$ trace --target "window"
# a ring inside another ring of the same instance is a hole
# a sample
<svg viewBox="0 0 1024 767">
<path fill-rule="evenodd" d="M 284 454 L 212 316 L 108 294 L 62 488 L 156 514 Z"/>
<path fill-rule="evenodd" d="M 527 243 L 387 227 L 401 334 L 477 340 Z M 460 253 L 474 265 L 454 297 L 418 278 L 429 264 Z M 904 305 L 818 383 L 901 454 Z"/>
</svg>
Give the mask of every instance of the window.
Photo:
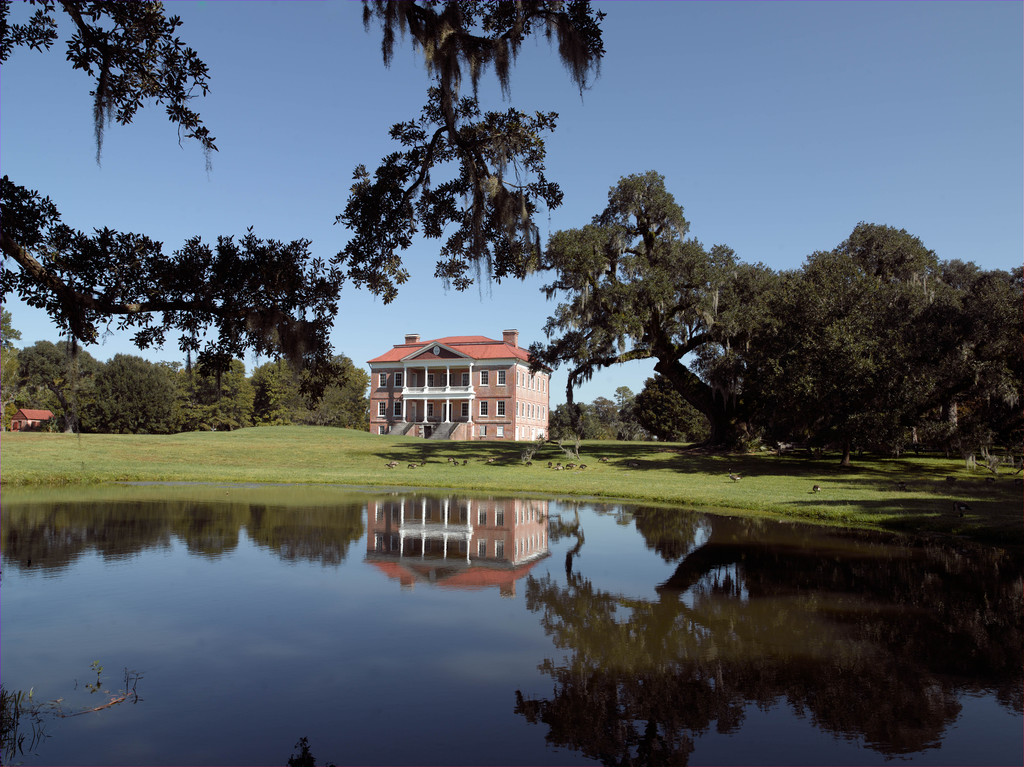
<svg viewBox="0 0 1024 767">
<path fill-rule="evenodd" d="M 479 429 L 479 436 L 484 437 L 488 436 L 487 435 L 487 426 L 480 426 Z"/>
<path fill-rule="evenodd" d="M 495 515 L 495 526 L 499 527 L 504 526 L 504 510 L 496 510 Z"/>
<path fill-rule="evenodd" d="M 427 406 L 427 417 L 433 417 L 434 413 L 434 403 L 428 401 Z"/>
<path fill-rule="evenodd" d="M 499 400 L 497 403 L 497 416 L 501 417 L 505 416 L 506 412 L 506 404 L 504 400 Z"/>
<path fill-rule="evenodd" d="M 479 416 L 485 417 L 489 415 L 489 402 L 483 399 L 480 403 L 480 409 Z"/>
<path fill-rule="evenodd" d="M 393 407 L 393 412 L 394 416 L 402 416 L 402 400 L 395 400 Z"/>
<path fill-rule="evenodd" d="M 482 539 L 478 541 L 478 556 L 482 558 L 486 556 L 486 540 Z"/>
<path fill-rule="evenodd" d="M 378 435 L 382 435 L 386 434 L 386 426 L 382 425 L 381 425 L 379 426 L 378 427 Z"/>
<path fill-rule="evenodd" d="M 378 401 L 378 417 L 386 417 L 387 413 L 387 407 L 386 402 L 382 401 Z"/>
<path fill-rule="evenodd" d="M 428 373 L 427 376 L 427 386 L 429 387 L 433 387 L 434 385 L 434 374 L 432 373 Z"/>
<path fill-rule="evenodd" d="M 504 427 L 502 426 L 497 426 L 496 429 L 496 436 L 500 438 L 504 438 Z"/>
<path fill-rule="evenodd" d="M 461 385 L 467 388 L 470 384 L 470 375 L 468 372 L 464 372 L 461 379 L 462 381 Z"/>
<path fill-rule="evenodd" d="M 495 541 L 495 558 L 504 558 L 504 541 Z"/>
<path fill-rule="evenodd" d="M 485 386 L 489 385 L 489 371 L 483 370 L 480 374 L 480 385 Z"/>
<path fill-rule="evenodd" d="M 468 401 L 461 402 L 461 417 L 469 419 L 470 406 Z"/>
<path fill-rule="evenodd" d="M 497 373 L 497 385 L 502 386 L 506 385 L 506 371 L 500 369 Z"/>
<path fill-rule="evenodd" d="M 387 386 L 387 373 L 379 373 L 379 387 L 383 388 Z"/>
<path fill-rule="evenodd" d="M 403 387 L 403 373 L 399 372 L 394 373 L 394 387 L 396 388 Z"/>
<path fill-rule="evenodd" d="M 383 522 L 385 519 L 385 512 L 383 507 L 377 507 L 375 515 L 376 522 Z"/>
<path fill-rule="evenodd" d="M 482 509 L 478 511 L 478 525 L 483 526 L 487 525 L 487 513 L 486 509 Z"/>
</svg>

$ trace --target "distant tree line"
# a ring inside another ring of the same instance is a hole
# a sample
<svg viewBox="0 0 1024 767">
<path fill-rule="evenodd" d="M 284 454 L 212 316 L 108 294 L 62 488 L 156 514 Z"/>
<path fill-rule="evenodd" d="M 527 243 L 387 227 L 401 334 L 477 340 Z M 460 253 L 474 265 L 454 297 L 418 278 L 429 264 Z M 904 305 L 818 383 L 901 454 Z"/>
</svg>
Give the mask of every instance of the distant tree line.
<svg viewBox="0 0 1024 767">
<path fill-rule="evenodd" d="M 783 271 L 741 262 L 725 244 L 709 247 L 686 235 L 690 226 L 659 173 L 651 172 L 622 178 L 609 192 L 607 207 L 582 228 L 555 232 L 548 242 L 543 266 L 555 275 L 545 294 L 561 301 L 545 327 L 550 342 L 530 347 L 536 365 L 568 367 L 567 402 L 562 414 L 576 434 L 590 435 L 600 407 L 577 405 L 573 389 L 602 369 L 641 359 L 652 360 L 657 374 L 640 394 L 638 423 L 661 438 L 660 424 L 673 424 L 681 400 L 703 416 L 708 428 L 707 444 L 731 448 L 786 441 L 837 449 L 848 464 L 852 449 L 870 449 L 896 454 L 917 444 L 970 456 L 997 446 L 1019 452 L 1024 432 L 1020 395 L 1024 378 L 1024 269 L 990 270 L 959 260 L 943 261 L 917 237 L 899 228 L 862 222 L 834 249 L 812 253 L 800 268 Z"/>
<path fill-rule="evenodd" d="M 598 397 L 590 403 L 572 403 L 577 410 L 576 425 L 568 403 L 562 403 L 552 410 L 549 419 L 549 431 L 551 439 L 562 440 L 566 439 L 611 440 L 644 441 L 653 439 L 678 442 L 701 442 L 710 434 L 708 420 L 680 396 L 662 376 L 656 375 L 645 382 L 644 390 L 635 395 L 629 387 L 621 386 L 616 389 L 614 401 L 604 397 Z"/>
<path fill-rule="evenodd" d="M 343 373 L 316 398 L 303 388 L 305 374 L 281 359 L 258 366 L 248 378 L 242 360 L 233 360 L 226 371 L 217 373 L 176 362 L 153 363 L 134 355 L 118 354 L 103 363 L 81 348 L 72 353 L 67 342 L 40 341 L 19 350 L 12 343 L 21 336 L 11 327 L 10 313 L 3 310 L 3 429 L 9 429 L 11 416 L 21 407 L 48 409 L 55 414 L 48 428 L 64 432 L 159 434 L 206 430 L 232 430 L 248 426 L 302 424 L 361 429 L 368 428 L 368 374 L 343 355 L 334 356 L 333 362 Z"/>
</svg>

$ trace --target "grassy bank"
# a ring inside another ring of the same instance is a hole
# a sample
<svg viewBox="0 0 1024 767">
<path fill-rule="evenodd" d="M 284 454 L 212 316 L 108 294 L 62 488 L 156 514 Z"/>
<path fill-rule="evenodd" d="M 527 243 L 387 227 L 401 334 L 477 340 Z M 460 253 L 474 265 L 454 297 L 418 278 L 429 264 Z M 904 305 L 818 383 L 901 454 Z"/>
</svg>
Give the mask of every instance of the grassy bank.
<svg viewBox="0 0 1024 767">
<path fill-rule="evenodd" d="M 553 471 L 547 464 L 571 461 L 556 445 L 546 445 L 535 454 L 529 467 L 520 461 L 524 443 L 457 443 L 372 435 L 355 431 L 312 427 L 270 427 L 218 433 L 190 433 L 168 436 L 5 433 L 0 437 L 0 477 L 3 487 L 133 481 L 167 481 L 334 484 L 449 488 L 476 492 L 515 492 L 631 499 L 864 528 L 945 533 L 1015 545 L 1024 543 L 1021 489 L 1007 473 L 989 483 L 987 470 L 966 471 L 963 462 L 939 458 L 861 459 L 851 469 L 839 469 L 837 456 L 817 458 L 766 455 L 714 456 L 692 454 L 679 445 L 656 443 L 584 442 L 580 456 L 587 469 Z M 962 515 L 953 506 L 958 502 L 971 506 Z M 739 481 L 730 480 L 729 473 L 743 475 Z"/>
</svg>

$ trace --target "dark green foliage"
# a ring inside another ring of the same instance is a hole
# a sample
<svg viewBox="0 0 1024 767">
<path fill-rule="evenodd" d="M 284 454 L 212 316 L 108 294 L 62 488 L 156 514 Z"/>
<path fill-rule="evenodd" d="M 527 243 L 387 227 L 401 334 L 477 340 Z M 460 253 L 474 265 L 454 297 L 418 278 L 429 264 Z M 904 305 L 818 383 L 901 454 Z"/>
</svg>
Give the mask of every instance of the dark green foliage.
<svg viewBox="0 0 1024 767">
<path fill-rule="evenodd" d="M 683 358 L 710 349 L 726 349 L 745 342 L 754 323 L 760 318 L 757 288 L 769 270 L 737 264 L 733 251 L 722 244 L 707 249 L 698 241 L 684 238 L 690 226 L 659 173 L 652 172 L 624 177 L 609 191 L 608 206 L 584 228 L 557 232 L 549 240 L 544 265 L 555 272 L 555 280 L 544 288 L 548 297 L 566 296 L 544 328 L 553 342 L 533 345 L 530 350 L 538 364 L 570 366 L 566 391 L 572 415 L 572 390 L 604 367 L 639 359 L 655 359 L 655 367 L 688 403 L 705 415 L 711 424 L 710 441 L 720 444 L 732 443 L 737 438 L 741 409 L 737 387 L 702 378 Z"/>
<path fill-rule="evenodd" d="M 2 415 L 2 424 L 0 430 L 6 430 L 16 409 L 15 401 L 19 392 L 18 377 L 18 351 L 14 346 L 13 341 L 21 339 L 21 332 L 13 328 L 11 313 L 3 308 L 2 313 L 2 329 L 0 329 L 0 415 Z"/>
<path fill-rule="evenodd" d="M 182 409 L 182 423 L 184 431 L 229 431 L 252 425 L 254 404 L 254 392 L 252 384 L 246 376 L 244 363 L 237 359 L 231 361 L 227 371 L 220 373 L 200 367 L 178 373 L 185 396 L 185 404 Z"/>
<path fill-rule="evenodd" d="M 77 431 L 82 414 L 87 411 L 93 399 L 94 379 L 102 365 L 87 352 L 74 349 L 73 344 L 39 341 L 21 350 L 18 356 L 18 380 L 31 407 L 50 409 L 54 414 L 57 428 L 65 432 Z"/>
<path fill-rule="evenodd" d="M 251 379 L 254 391 L 253 424 L 259 425 L 311 424 L 363 430 L 368 427 L 368 400 L 366 393 L 369 377 L 366 372 L 356 367 L 348 357 L 339 354 L 331 361 L 339 373 L 324 389 L 319 400 L 303 392 L 304 375 L 282 360 L 266 363 L 255 369 Z"/>
<path fill-rule="evenodd" d="M 636 419 L 641 426 L 660 440 L 675 442 L 699 442 L 707 438 L 708 432 L 707 419 L 681 396 L 664 377 L 657 374 L 645 381 L 644 389 L 636 396 L 633 412 Z"/>
<path fill-rule="evenodd" d="M 95 380 L 94 399 L 89 409 L 87 430 L 108 433 L 143 434 L 166 434 L 178 431 L 179 417 L 175 370 L 164 364 L 155 364 L 133 355 L 118 354 L 100 367 Z"/>
<path fill-rule="evenodd" d="M 762 323 L 750 348 L 743 355 L 745 396 L 756 405 L 756 419 L 774 438 L 806 440 L 842 447 L 846 462 L 854 445 L 897 454 L 919 440 L 968 455 L 996 444 L 1011 445 L 1022 427 L 1018 404 L 1021 382 L 1022 292 L 1019 273 L 983 272 L 973 264 L 943 263 L 915 237 L 891 227 L 863 223 L 836 249 L 811 255 L 802 269 L 784 275 L 766 300 L 772 320 Z"/>
</svg>

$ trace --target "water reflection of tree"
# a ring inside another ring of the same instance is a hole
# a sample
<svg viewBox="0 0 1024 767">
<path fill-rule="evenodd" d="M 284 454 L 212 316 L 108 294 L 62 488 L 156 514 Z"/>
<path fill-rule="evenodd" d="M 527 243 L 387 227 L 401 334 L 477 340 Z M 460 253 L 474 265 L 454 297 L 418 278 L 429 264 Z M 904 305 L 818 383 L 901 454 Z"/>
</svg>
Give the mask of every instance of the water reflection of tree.
<svg viewBox="0 0 1024 767">
<path fill-rule="evenodd" d="M 243 528 L 254 543 L 270 550 L 286 561 L 306 560 L 334 566 L 342 562 L 350 545 L 363 536 L 362 503 L 349 503 L 326 506 L 277 506 L 235 502 L 177 500 L 134 502 L 63 502 L 20 506 L 5 503 L 0 525 L 4 558 L 9 564 L 25 568 L 62 569 L 92 550 L 108 561 L 126 558 L 145 550 L 168 548 L 174 539 L 183 542 L 191 554 L 216 558 L 236 549 Z"/>
<path fill-rule="evenodd" d="M 678 563 L 675 573 L 657 588 L 657 600 L 632 598 L 602 591 L 580 573 L 569 574 L 564 585 L 549 576 L 528 580 L 525 598 L 558 648 L 566 650 L 566 661 L 545 660 L 541 667 L 557 683 L 550 699 L 528 699 L 517 692 L 516 710 L 530 722 L 548 725 L 548 741 L 610 764 L 686 764 L 696 738 L 713 726 L 723 734 L 739 729 L 748 703 L 766 707 L 785 702 L 821 729 L 862 743 L 888 756 L 934 748 L 961 708 L 956 699 L 961 692 L 988 691 L 1016 712 L 1021 710 L 1021 557 L 992 550 L 939 547 L 903 548 L 870 536 L 850 538 L 794 527 L 784 540 L 777 537 L 778 528 L 752 521 L 682 517 L 678 512 L 643 509 L 636 513 L 636 524 L 650 547 Z"/>
</svg>

